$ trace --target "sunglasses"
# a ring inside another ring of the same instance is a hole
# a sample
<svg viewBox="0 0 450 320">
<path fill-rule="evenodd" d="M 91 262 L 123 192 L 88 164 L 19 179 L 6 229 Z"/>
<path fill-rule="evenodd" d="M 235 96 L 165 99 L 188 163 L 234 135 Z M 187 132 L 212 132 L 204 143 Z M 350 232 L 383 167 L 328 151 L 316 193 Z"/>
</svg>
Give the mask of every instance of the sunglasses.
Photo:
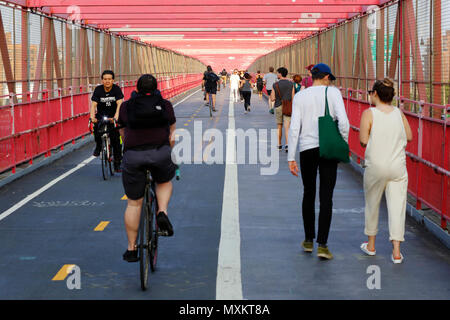
<svg viewBox="0 0 450 320">
<path fill-rule="evenodd" d="M 376 91 L 374 90 L 368 90 L 368 94 L 370 95 L 374 93 Z"/>
</svg>

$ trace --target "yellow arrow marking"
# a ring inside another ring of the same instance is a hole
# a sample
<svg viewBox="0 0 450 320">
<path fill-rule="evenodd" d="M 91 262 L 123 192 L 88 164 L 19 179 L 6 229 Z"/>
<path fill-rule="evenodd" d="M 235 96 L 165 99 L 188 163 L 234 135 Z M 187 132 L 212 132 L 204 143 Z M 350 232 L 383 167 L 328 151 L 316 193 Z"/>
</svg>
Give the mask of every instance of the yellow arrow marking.
<svg viewBox="0 0 450 320">
<path fill-rule="evenodd" d="M 98 226 L 93 230 L 95 231 L 103 231 L 110 222 L 111 221 L 101 221 Z"/>
<path fill-rule="evenodd" d="M 126 195 L 125 195 L 120 199 L 123 200 L 127 200 L 128 199 Z"/>
<path fill-rule="evenodd" d="M 73 264 L 65 264 L 53 278 L 52 281 L 61 281 L 65 279 L 69 273 L 71 273 L 72 270 L 75 265 Z"/>
</svg>

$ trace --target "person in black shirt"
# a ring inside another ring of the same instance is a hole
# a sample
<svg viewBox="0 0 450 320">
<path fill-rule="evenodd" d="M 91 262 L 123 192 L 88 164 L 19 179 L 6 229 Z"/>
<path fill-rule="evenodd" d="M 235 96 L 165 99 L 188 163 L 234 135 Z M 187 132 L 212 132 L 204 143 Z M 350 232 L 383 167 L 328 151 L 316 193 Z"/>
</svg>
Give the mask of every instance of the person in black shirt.
<svg viewBox="0 0 450 320">
<path fill-rule="evenodd" d="M 147 179 L 146 170 L 149 169 L 156 184 L 156 194 L 158 205 L 158 213 L 156 218 L 158 226 L 167 236 L 172 236 L 174 232 L 173 227 L 168 217 L 168 207 L 173 188 L 171 181 L 175 175 L 176 167 L 172 160 L 171 151 L 175 143 L 176 118 L 171 102 L 163 98 L 157 88 L 157 81 L 155 77 L 149 74 L 144 74 L 138 79 L 136 91 L 129 100 L 125 101 L 120 110 L 118 123 L 121 127 L 119 131 L 122 137 L 124 145 L 124 150 L 122 182 L 128 201 L 124 217 L 125 226 L 128 240 L 128 246 L 123 256 L 124 261 L 135 262 L 139 261 L 136 244 L 142 207 Z"/>
<path fill-rule="evenodd" d="M 207 94 L 211 94 L 212 96 L 213 107 L 213 111 L 216 111 L 215 107 L 216 101 L 216 93 L 218 89 L 218 84 L 220 90 L 220 84 L 221 80 L 213 71 L 211 66 L 207 66 L 207 73 L 204 74 L 204 79 L 203 77 L 202 85 L 204 88 L 206 92 L 207 102 L 209 102 L 209 95 Z"/>
<path fill-rule="evenodd" d="M 120 107 L 123 101 L 124 96 L 120 87 L 114 84 L 114 72 L 110 70 L 105 70 L 102 74 L 102 82 L 103 84 L 96 87 L 91 98 L 92 102 L 90 112 L 90 118 L 94 125 L 94 133 L 96 145 L 93 155 L 97 157 L 100 153 L 102 144 L 101 137 L 99 133 L 99 123 L 101 126 L 104 116 L 111 120 L 113 119 L 118 120 Z M 120 143 L 119 133 L 114 128 L 112 122 L 107 124 L 110 134 L 111 144 L 113 149 L 114 159 L 114 168 L 116 172 L 120 172 L 120 165 L 122 157 L 122 151 Z"/>
</svg>

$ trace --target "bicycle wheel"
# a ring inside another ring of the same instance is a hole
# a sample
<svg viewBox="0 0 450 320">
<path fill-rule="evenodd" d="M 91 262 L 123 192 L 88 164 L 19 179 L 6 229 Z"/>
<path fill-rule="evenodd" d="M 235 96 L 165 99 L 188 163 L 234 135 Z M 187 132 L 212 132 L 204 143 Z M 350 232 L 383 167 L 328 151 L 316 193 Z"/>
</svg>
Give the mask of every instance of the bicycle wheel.
<svg viewBox="0 0 450 320">
<path fill-rule="evenodd" d="M 156 220 L 156 216 L 158 211 L 158 207 L 155 194 L 153 189 L 150 194 L 150 203 L 149 208 L 150 216 L 149 214 L 150 224 L 150 232 L 151 236 L 150 243 L 150 260 L 151 264 L 150 265 L 153 273 L 156 269 L 157 260 L 158 246 L 158 226 Z"/>
<path fill-rule="evenodd" d="M 144 202 L 141 214 L 141 218 L 139 230 L 139 249 L 140 267 L 140 271 L 141 289 L 145 291 L 148 287 L 148 274 L 150 262 L 150 257 L 149 253 L 151 232 L 150 221 L 150 210 L 148 200 L 148 196 L 146 196 Z"/>
<path fill-rule="evenodd" d="M 212 119 L 212 109 L 213 105 L 212 94 L 209 94 L 209 106 L 210 116 Z"/>
<path fill-rule="evenodd" d="M 102 138 L 102 148 L 101 157 L 102 175 L 104 180 L 107 180 L 108 178 L 108 167 L 107 169 L 108 163 L 108 156 L 106 139 L 104 138 Z"/>
<path fill-rule="evenodd" d="M 108 158 L 108 164 L 110 176 L 113 176 L 114 174 L 112 166 L 112 158 L 110 138 L 108 137 L 106 141 L 107 141 Z"/>
</svg>

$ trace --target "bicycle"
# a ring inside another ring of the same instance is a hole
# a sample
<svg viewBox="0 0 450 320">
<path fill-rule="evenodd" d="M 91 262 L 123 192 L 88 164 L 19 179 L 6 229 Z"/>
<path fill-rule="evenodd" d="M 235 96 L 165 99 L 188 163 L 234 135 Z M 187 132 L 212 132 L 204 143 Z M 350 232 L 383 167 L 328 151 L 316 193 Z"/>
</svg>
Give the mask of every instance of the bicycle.
<svg viewBox="0 0 450 320">
<path fill-rule="evenodd" d="M 111 119 L 105 116 L 99 121 L 98 126 L 99 133 L 101 134 L 102 143 L 101 152 L 101 157 L 102 175 L 104 180 L 108 180 L 114 173 L 112 165 L 113 159 L 112 160 L 111 144 L 108 127 Z M 92 133 L 91 125 L 92 121 L 89 119 L 89 127 Z M 114 118 L 114 126 L 117 126 Z"/>
<path fill-rule="evenodd" d="M 167 235 L 159 230 L 156 220 L 156 216 L 158 213 L 158 205 L 156 195 L 155 183 L 151 176 L 150 170 L 147 170 L 147 180 L 144 195 L 144 202 L 142 207 L 141 218 L 138 233 L 139 244 L 138 245 L 138 250 L 140 266 L 140 274 L 141 288 L 144 292 L 148 287 L 148 272 L 150 267 L 151 272 L 155 272 L 157 263 L 158 241 L 159 236 Z M 176 179 L 180 180 L 180 173 L 179 168 L 177 165 L 176 174 Z"/>
</svg>

